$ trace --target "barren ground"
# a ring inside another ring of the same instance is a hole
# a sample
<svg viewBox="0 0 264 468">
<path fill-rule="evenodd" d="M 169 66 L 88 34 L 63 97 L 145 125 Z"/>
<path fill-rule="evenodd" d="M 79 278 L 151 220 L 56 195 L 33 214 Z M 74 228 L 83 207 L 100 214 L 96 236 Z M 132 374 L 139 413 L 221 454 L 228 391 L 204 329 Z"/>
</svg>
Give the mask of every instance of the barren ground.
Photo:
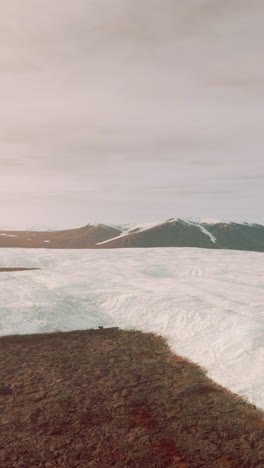
<svg viewBox="0 0 264 468">
<path fill-rule="evenodd" d="M 201 368 L 171 353 L 164 339 L 152 334 L 114 329 L 101 329 L 66 333 L 4 337 L 0 338 L 0 468 L 7 468 L 52 468 L 89 467 L 94 468 L 125 467 L 186 468 L 197 467 L 220 468 L 264 467 L 264 423 L 263 414 L 237 396 L 232 394 L 208 379 Z"/>
<path fill-rule="evenodd" d="M 40 268 L 32 268 L 16 267 L 4 267 L 2 268 L 1 266 L 0 271 L 1 272 L 13 272 L 24 271 L 33 270 L 37 270 Z"/>
</svg>

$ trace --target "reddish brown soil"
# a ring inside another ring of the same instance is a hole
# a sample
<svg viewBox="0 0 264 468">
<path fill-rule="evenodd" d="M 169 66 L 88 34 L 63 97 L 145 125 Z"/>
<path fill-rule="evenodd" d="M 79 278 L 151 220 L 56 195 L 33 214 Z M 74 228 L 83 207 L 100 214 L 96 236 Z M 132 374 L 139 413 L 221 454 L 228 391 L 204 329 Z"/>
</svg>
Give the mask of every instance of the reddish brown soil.
<svg viewBox="0 0 264 468">
<path fill-rule="evenodd" d="M 58 467 L 123 468 L 127 467 L 138 468 L 186 468 L 197 467 L 219 468 L 264 467 L 264 423 L 263 414 L 237 396 L 230 393 L 207 378 L 201 368 L 170 352 L 164 340 L 152 334 L 114 329 L 102 329 L 76 332 L 25 336 L 1 337 L 0 343 L 0 468 L 7 468 L 47 468 Z"/>
<path fill-rule="evenodd" d="M 0 272 L 11 272 L 24 271 L 33 270 L 37 270 L 40 268 L 31 268 L 15 267 L 9 267 L 5 268 L 0 268 Z"/>
<path fill-rule="evenodd" d="M 117 229 L 103 225 L 88 225 L 80 228 L 57 231 L 0 231 L 0 248 L 30 248 L 61 249 L 68 249 L 95 248 L 97 242 L 101 242 L 119 235 L 122 232 Z"/>
</svg>

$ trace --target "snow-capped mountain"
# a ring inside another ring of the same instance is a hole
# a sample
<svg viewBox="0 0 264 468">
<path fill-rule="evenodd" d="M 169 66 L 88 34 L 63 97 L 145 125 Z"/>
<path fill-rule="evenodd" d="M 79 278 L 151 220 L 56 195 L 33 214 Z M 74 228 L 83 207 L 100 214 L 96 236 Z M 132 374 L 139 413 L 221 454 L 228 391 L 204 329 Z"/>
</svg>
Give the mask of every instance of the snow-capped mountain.
<svg viewBox="0 0 264 468">
<path fill-rule="evenodd" d="M 196 247 L 214 249 L 232 249 L 237 250 L 264 251 L 264 226 L 256 224 L 239 223 L 219 221 L 199 221 L 178 219 L 172 218 L 162 223 L 147 227 L 131 229 L 112 239 L 96 244 L 100 248 L 142 247 Z"/>
<path fill-rule="evenodd" d="M 226 249 L 264 252 L 264 226 L 259 224 L 238 223 L 225 221 L 206 219 L 199 220 L 172 218 L 164 222 L 155 224 L 149 224 L 141 226 L 131 226 L 127 225 L 109 226 L 102 224 L 89 224 L 80 228 L 55 231 L 0 231 L 0 247 L 47 248 L 73 249 L 78 248 L 82 249 L 89 248 L 103 249 L 114 248 L 135 248 L 158 247 L 192 247 L 212 249 Z"/>
</svg>

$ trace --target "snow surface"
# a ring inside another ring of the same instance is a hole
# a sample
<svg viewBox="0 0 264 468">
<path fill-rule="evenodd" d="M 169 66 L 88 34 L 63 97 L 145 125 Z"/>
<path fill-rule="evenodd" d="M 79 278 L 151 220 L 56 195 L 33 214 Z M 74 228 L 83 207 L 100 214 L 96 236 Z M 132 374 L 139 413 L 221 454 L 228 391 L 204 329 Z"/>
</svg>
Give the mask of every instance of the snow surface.
<svg viewBox="0 0 264 468">
<path fill-rule="evenodd" d="M 209 237 L 212 242 L 215 243 L 216 243 L 216 239 L 215 236 L 214 236 L 203 226 L 199 224 L 199 226 L 197 223 L 197 225 L 202 232 Z"/>
<path fill-rule="evenodd" d="M 107 327 L 116 326 L 157 332 L 167 337 L 172 348 L 178 353 L 204 366 L 214 380 L 249 399 L 258 406 L 264 408 L 264 257 L 262 253 L 188 248 L 165 248 L 159 249 L 89 250 L 49 250 L 1 249 L 1 267 L 40 267 L 42 270 L 0 274 L 0 335 L 6 335 L 92 328 L 101 325 Z"/>
<path fill-rule="evenodd" d="M 17 235 L 8 234 L 4 233 L 0 233 L 0 236 L 13 237 L 17 237 Z"/>
<path fill-rule="evenodd" d="M 123 231 L 122 233 L 117 236 L 114 237 L 98 243 L 96 243 L 96 245 L 100 245 L 107 244 L 109 242 L 113 241 L 122 237 L 125 237 L 129 235 L 130 234 L 129 231 Z"/>
</svg>

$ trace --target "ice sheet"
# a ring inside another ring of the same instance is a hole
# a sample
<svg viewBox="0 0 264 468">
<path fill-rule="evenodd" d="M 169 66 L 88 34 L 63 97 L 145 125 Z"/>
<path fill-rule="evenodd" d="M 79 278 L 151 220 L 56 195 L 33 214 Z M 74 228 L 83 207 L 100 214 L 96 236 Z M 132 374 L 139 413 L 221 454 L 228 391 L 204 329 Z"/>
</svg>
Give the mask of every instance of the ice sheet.
<svg viewBox="0 0 264 468">
<path fill-rule="evenodd" d="M 159 249 L 85 250 L 45 250 L 1 249 L 1 267 L 40 267 L 42 270 L 0 274 L 0 334 L 50 332 L 56 330 L 83 329 L 100 326 L 115 326 L 153 331 L 166 336 L 175 351 L 204 366 L 216 381 L 234 391 L 247 397 L 258 406 L 264 408 L 264 259 L 263 253 L 185 248 L 165 248 Z"/>
</svg>

